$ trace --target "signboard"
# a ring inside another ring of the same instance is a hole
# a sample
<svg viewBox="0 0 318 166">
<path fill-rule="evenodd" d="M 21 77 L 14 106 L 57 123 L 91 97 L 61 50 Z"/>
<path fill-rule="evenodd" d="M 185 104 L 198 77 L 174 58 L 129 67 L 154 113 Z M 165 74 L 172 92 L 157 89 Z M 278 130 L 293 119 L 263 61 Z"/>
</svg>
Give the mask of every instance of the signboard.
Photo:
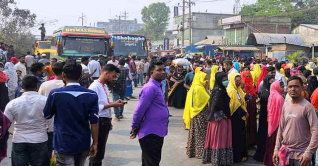
<svg viewBox="0 0 318 166">
<path fill-rule="evenodd" d="M 222 20 L 222 25 L 226 24 L 230 24 L 238 22 L 241 22 L 242 20 L 241 16 L 240 15 L 238 16 L 231 17 L 223 19 Z"/>
<path fill-rule="evenodd" d="M 163 50 L 169 50 L 169 38 L 164 38 L 164 43 Z"/>
<path fill-rule="evenodd" d="M 106 34 L 106 31 L 102 29 L 93 28 L 83 27 L 65 27 L 63 31 L 67 33 L 87 33 L 102 34 Z"/>
<path fill-rule="evenodd" d="M 174 7 L 174 17 L 179 16 L 179 12 L 178 14 L 179 10 L 178 7 Z"/>
<path fill-rule="evenodd" d="M 122 44 L 120 45 L 124 44 L 124 46 L 129 46 L 127 47 L 136 46 L 140 43 L 142 43 L 146 40 L 145 39 L 144 37 L 126 36 L 123 36 L 119 35 L 117 36 L 112 36 L 112 41 L 116 41 L 115 44 L 115 45 L 118 44 Z"/>
</svg>

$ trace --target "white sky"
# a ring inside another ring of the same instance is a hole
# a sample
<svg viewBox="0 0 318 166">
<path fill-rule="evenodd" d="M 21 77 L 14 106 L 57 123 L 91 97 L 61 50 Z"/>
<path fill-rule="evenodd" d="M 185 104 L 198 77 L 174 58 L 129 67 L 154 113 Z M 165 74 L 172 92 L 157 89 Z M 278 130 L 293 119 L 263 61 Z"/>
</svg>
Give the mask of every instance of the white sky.
<svg viewBox="0 0 318 166">
<path fill-rule="evenodd" d="M 37 20 L 39 24 L 43 22 L 47 24 L 46 25 L 47 35 L 52 35 L 53 31 L 60 27 L 68 25 L 81 25 L 79 18 L 83 12 L 86 17 L 86 20 L 83 25 L 89 26 L 91 22 L 92 27 L 97 21 L 108 21 L 108 19 L 112 19 L 116 18 L 116 15 L 120 15 L 120 13 L 127 11 L 128 15 L 128 19 L 133 19 L 137 18 L 138 22 L 142 22 L 141 17 L 141 11 L 143 7 L 155 2 L 166 2 L 171 10 L 171 18 L 173 17 L 173 6 L 177 6 L 178 3 L 182 4 L 182 0 L 16 0 L 18 7 L 22 9 L 28 9 L 37 15 Z M 194 1 L 198 1 L 193 8 L 192 12 L 205 12 L 207 9 L 209 13 L 232 13 L 235 0 L 192 0 Z M 248 4 L 255 3 L 256 0 L 241 0 L 241 4 Z M 36 27 L 32 30 L 34 34 L 40 34 Z M 201 2 L 199 1 L 216 1 L 214 2 Z M 170 20 L 170 26 L 172 23 L 172 18 Z M 181 14 L 181 7 L 178 13 Z"/>
</svg>

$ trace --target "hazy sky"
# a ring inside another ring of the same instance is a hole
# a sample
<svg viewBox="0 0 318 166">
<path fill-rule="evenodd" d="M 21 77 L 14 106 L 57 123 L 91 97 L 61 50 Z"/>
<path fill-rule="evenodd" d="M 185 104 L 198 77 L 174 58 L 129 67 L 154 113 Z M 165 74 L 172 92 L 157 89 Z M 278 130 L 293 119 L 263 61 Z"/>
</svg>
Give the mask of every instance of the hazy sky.
<svg viewBox="0 0 318 166">
<path fill-rule="evenodd" d="M 108 21 L 108 19 L 112 19 L 124 12 L 127 11 L 128 15 L 128 19 L 133 19 L 137 18 L 138 22 L 142 22 L 141 17 L 141 10 L 143 7 L 155 2 L 166 2 L 171 10 L 171 18 L 173 13 L 173 6 L 177 6 L 178 3 L 182 4 L 182 0 L 16 0 L 18 7 L 22 9 L 28 9 L 37 15 L 37 19 L 38 23 L 46 22 L 47 35 L 51 35 L 53 31 L 60 27 L 67 25 L 81 25 L 79 18 L 83 12 L 86 17 L 85 25 L 87 26 L 92 25 L 98 21 Z M 192 12 L 204 12 L 207 10 L 211 13 L 232 13 L 235 0 L 192 0 L 196 2 L 196 4 L 193 8 Z M 257 0 L 241 0 L 241 4 L 250 4 L 255 2 Z M 33 30 L 34 33 L 39 34 L 36 27 Z M 216 1 L 214 2 L 201 2 L 203 1 Z M 171 26 L 172 19 L 170 19 L 170 24 Z M 181 7 L 179 12 L 181 15 Z"/>
</svg>

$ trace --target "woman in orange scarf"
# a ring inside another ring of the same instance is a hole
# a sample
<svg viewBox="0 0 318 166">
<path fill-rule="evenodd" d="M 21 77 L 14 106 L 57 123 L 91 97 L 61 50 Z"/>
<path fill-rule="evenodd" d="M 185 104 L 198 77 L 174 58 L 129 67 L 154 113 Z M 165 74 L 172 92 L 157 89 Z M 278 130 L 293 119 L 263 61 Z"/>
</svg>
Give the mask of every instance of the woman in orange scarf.
<svg viewBox="0 0 318 166">
<path fill-rule="evenodd" d="M 243 72 L 242 73 L 242 81 L 244 84 L 245 85 L 244 90 L 246 94 L 247 111 L 249 115 L 249 117 L 247 120 L 247 129 L 248 147 L 250 147 L 254 146 L 256 142 L 257 130 L 257 121 L 256 117 L 257 113 L 256 100 L 256 93 L 255 89 L 253 85 L 253 81 L 252 76 L 250 71 L 245 71 Z"/>
</svg>

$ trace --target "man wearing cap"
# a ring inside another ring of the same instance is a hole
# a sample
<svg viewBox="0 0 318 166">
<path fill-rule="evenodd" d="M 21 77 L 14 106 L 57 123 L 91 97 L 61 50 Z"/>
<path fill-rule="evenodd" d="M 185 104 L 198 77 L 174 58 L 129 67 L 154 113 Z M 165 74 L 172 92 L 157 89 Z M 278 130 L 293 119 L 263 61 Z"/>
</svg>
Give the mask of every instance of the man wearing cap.
<svg viewBox="0 0 318 166">
<path fill-rule="evenodd" d="M 43 63 L 45 65 L 49 64 L 51 62 L 46 58 L 46 54 L 42 54 L 40 60 L 37 62 Z"/>
</svg>

